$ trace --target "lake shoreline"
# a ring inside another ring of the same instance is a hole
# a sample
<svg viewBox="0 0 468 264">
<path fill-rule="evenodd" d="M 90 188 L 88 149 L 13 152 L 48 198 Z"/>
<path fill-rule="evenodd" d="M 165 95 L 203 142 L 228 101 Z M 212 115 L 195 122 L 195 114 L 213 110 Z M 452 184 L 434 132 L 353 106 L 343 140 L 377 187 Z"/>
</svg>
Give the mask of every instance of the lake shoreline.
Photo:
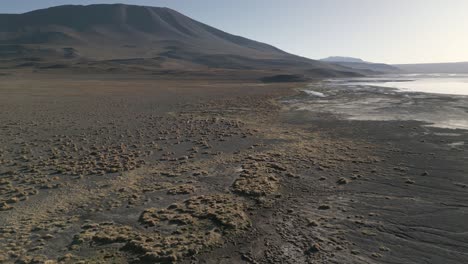
<svg viewBox="0 0 468 264">
<path fill-rule="evenodd" d="M 355 85 L 354 81 L 332 80 L 312 83 L 297 89 L 303 92 L 302 95 L 282 100 L 283 103 L 292 110 L 301 110 L 313 112 L 327 113 L 328 115 L 343 119 L 364 121 L 368 120 L 381 121 L 409 121 L 413 120 L 423 122 L 428 126 L 456 129 L 468 129 L 468 96 L 430 93 L 400 91 L 396 88 L 391 88 L 374 85 Z"/>
</svg>

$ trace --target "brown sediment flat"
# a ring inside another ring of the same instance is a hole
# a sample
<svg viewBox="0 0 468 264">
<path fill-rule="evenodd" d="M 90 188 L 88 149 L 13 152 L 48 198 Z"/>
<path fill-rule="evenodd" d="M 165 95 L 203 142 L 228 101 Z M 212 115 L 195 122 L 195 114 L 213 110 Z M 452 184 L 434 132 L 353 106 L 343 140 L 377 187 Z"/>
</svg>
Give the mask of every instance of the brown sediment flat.
<svg viewBox="0 0 468 264">
<path fill-rule="evenodd" d="M 447 130 L 425 127 L 413 121 L 348 121 L 284 109 L 277 99 L 296 95 L 301 83 L 275 84 L 229 80 L 165 80 L 158 76 L 65 75 L 13 74 L 0 77 L 0 262 L 11 263 L 357 263 L 466 263 L 468 240 L 466 219 L 468 214 L 467 146 L 453 143 L 467 141 L 467 132 L 458 130 L 453 137 Z"/>
</svg>

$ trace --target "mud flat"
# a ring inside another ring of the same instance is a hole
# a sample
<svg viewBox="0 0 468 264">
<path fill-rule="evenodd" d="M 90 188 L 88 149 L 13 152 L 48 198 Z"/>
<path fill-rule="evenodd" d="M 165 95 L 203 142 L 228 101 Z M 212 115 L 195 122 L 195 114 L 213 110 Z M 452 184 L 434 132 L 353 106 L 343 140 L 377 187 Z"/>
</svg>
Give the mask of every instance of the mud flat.
<svg viewBox="0 0 468 264">
<path fill-rule="evenodd" d="M 53 76 L 29 74 L 0 76 L 0 262 L 11 263 L 425 263 L 466 263 L 468 202 L 467 155 L 467 133 L 463 130 L 451 130 L 429 127 L 415 121 L 350 121 L 324 114 L 292 110 L 279 101 L 299 96 L 296 88 L 304 84 L 264 84 L 257 82 L 210 80 L 183 81 L 165 80 L 155 77 L 138 78 L 120 75 L 118 80 L 98 75 Z"/>
</svg>

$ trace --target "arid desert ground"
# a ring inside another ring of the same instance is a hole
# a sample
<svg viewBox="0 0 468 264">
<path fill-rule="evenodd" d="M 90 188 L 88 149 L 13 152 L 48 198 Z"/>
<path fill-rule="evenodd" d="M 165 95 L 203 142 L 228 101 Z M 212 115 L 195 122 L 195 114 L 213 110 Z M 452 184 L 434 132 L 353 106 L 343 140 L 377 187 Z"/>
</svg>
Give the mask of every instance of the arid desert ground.
<svg viewBox="0 0 468 264">
<path fill-rule="evenodd" d="M 292 110 L 281 104 L 281 99 L 299 96 L 304 83 L 266 84 L 256 81 L 208 79 L 185 80 L 165 79 L 160 76 L 141 76 L 85 74 L 56 75 L 26 73 L 0 75 L 0 263 L 340 263 L 468 263 L 468 236 L 466 232 L 468 212 L 467 145 L 451 146 L 451 142 L 467 140 L 468 132 L 458 131 L 455 137 L 444 129 L 430 128 L 413 121 L 350 121 Z"/>
</svg>

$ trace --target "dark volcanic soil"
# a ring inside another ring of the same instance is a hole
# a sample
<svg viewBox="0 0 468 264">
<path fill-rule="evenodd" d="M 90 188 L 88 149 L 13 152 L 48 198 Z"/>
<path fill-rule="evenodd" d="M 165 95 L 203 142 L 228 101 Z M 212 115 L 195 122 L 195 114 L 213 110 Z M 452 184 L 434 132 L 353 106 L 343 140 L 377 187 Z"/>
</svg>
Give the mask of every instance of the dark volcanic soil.
<svg viewBox="0 0 468 264">
<path fill-rule="evenodd" d="M 293 88 L 301 84 L 270 84 L 212 81 L 180 81 L 145 78 L 136 80 L 122 75 L 116 80 L 107 76 L 77 76 L 11 75 L 0 78 L 0 262 L 11 263 L 374 263 L 468 263 L 468 237 L 466 233 L 468 211 L 467 144 L 468 133 L 424 127 L 415 122 L 381 122 L 347 121 L 314 116 L 308 113 L 284 111 L 276 99 L 296 94 Z"/>
</svg>

